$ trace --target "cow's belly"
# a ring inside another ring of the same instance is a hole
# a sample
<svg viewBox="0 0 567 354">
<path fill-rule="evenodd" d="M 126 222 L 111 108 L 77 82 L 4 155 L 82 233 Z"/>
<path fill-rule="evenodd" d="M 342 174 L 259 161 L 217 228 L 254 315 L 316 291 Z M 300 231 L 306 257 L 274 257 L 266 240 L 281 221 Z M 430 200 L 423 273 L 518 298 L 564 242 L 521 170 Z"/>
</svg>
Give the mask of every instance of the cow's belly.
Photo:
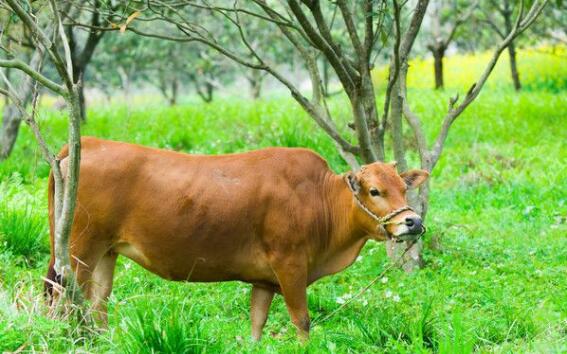
<svg viewBox="0 0 567 354">
<path fill-rule="evenodd" d="M 202 282 L 211 282 L 237 280 L 253 283 L 258 282 L 275 283 L 276 279 L 264 253 L 255 247 L 249 247 L 245 250 L 241 248 L 237 251 L 230 247 L 211 247 L 201 243 L 169 242 L 161 245 L 158 237 L 149 242 L 138 240 L 120 241 L 113 246 L 114 251 L 134 261 L 143 267 L 165 279 L 179 281 Z"/>
</svg>

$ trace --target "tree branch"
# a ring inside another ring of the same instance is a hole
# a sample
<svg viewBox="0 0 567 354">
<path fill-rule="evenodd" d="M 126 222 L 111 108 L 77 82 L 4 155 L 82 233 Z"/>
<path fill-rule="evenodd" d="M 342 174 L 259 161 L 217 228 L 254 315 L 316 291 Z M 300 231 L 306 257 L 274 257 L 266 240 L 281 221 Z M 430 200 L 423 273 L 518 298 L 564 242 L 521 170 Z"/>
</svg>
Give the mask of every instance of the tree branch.
<svg viewBox="0 0 567 354">
<path fill-rule="evenodd" d="M 59 95 L 66 96 L 67 92 L 64 87 L 52 81 L 22 61 L 18 59 L 11 59 L 7 60 L 3 59 L 0 59 L 0 67 L 13 68 L 20 70 L 34 79 L 50 90 Z"/>
<path fill-rule="evenodd" d="M 350 70 L 346 68 L 344 61 L 342 61 L 330 45 L 321 34 L 314 29 L 305 14 L 296 0 L 288 0 L 292 12 L 293 12 L 306 34 L 316 46 L 317 48 L 323 52 L 335 70 L 336 73 L 340 80 L 343 84 L 347 93 L 351 93 L 355 86 Z"/>
<path fill-rule="evenodd" d="M 526 17 L 522 20 L 524 8 L 524 2 L 521 0 L 520 8 L 519 12 L 511 31 L 502 42 L 498 45 L 478 81 L 473 84 L 465 96 L 464 101 L 455 108 L 451 108 L 444 118 L 441 129 L 431 151 L 432 169 L 439 159 L 445 143 L 450 127 L 455 120 L 477 97 L 487 80 L 495 66 L 502 52 L 509 44 L 537 18 L 549 0 L 543 0 L 541 3 L 536 0 L 532 5 Z"/>
<path fill-rule="evenodd" d="M 362 60 L 367 57 L 366 56 L 365 48 L 362 44 L 353 21 L 353 15 L 348 6 L 344 0 L 337 0 L 337 3 L 341 12 L 348 33 L 350 38 L 353 45 L 354 50 L 357 56 L 357 63 L 360 67 L 366 61 Z"/>
<path fill-rule="evenodd" d="M 475 1 L 468 9 L 468 10 L 463 13 L 454 23 L 447 37 L 443 43 L 443 48 L 447 48 L 454 36 L 458 27 L 463 23 L 467 21 L 472 15 L 474 11 L 478 6 L 479 2 Z"/>
</svg>

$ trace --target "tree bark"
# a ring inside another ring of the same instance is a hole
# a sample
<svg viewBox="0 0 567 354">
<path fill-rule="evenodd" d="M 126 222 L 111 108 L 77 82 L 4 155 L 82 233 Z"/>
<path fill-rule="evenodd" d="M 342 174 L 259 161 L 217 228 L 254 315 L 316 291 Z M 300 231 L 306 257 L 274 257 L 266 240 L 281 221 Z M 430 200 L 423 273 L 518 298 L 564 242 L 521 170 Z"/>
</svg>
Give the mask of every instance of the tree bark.
<svg viewBox="0 0 567 354">
<path fill-rule="evenodd" d="M 246 76 L 248 81 L 250 85 L 250 91 L 251 95 L 254 100 L 259 99 L 261 95 L 262 85 L 264 78 L 264 77 L 263 73 L 258 70 L 251 70 L 250 74 Z"/>
<path fill-rule="evenodd" d="M 196 80 L 195 85 L 197 93 L 201 98 L 204 102 L 209 103 L 213 101 L 214 88 L 213 84 L 208 80 L 206 80 L 203 85 L 205 86 L 202 89 L 199 82 L 197 81 Z"/>
<path fill-rule="evenodd" d="M 521 87 L 521 83 L 517 66 L 516 50 L 515 47 L 514 42 L 512 42 L 507 46 L 509 56 L 511 73 L 512 78 L 513 82 L 514 88 L 516 91 L 520 91 L 522 86 Z"/>
<path fill-rule="evenodd" d="M 22 116 L 19 110 L 14 103 L 9 103 L 3 109 L 2 130 L 0 133 L 0 161 L 4 160 L 10 156 L 18 136 L 20 125 L 22 120 Z M 31 101 L 33 86 L 33 81 L 31 77 L 27 75 L 23 75 L 21 83 L 17 93 L 24 107 Z M 38 68 L 40 64 L 42 56 L 40 51 L 36 50 L 33 55 L 30 61 L 30 65 L 34 70 Z"/>
<path fill-rule="evenodd" d="M 175 78 L 174 78 L 171 83 L 171 95 L 169 100 L 169 104 L 170 106 L 174 106 L 177 104 L 178 96 L 178 88 L 179 84 L 177 79 Z"/>
<path fill-rule="evenodd" d="M 16 142 L 20 126 L 22 121 L 20 112 L 17 109 L 13 104 L 9 104 L 4 107 L 3 113 L 2 128 L 0 139 L 0 161 L 7 159 L 11 153 Z M 25 100 L 29 102 L 29 99 Z"/>
<path fill-rule="evenodd" d="M 517 92 L 521 90 L 521 84 L 517 67 L 516 56 L 516 50 L 515 45 L 513 40 L 508 44 L 507 48 L 509 56 L 511 74 L 514 88 Z M 504 19 L 504 24 L 506 33 L 510 33 L 513 27 L 512 18 L 512 9 L 509 0 L 504 0 L 504 8 L 499 10 L 501 14 Z"/>
<path fill-rule="evenodd" d="M 125 102 L 128 103 L 130 98 L 130 78 L 129 73 L 123 66 L 119 66 L 117 69 L 120 78 L 121 86 L 123 93 Z"/>
<path fill-rule="evenodd" d="M 445 50 L 445 49 L 441 47 L 441 48 L 438 47 L 433 49 L 434 65 L 435 85 L 435 89 L 443 89 L 444 85 L 443 74 L 443 61 Z"/>
<path fill-rule="evenodd" d="M 91 60 L 96 48 L 105 32 L 104 31 L 98 32 L 92 29 L 91 29 L 87 38 L 81 51 L 77 49 L 74 32 L 72 26 L 67 26 L 66 31 L 70 50 L 72 66 L 73 66 L 73 82 L 80 83 L 77 88 L 79 111 L 81 122 L 86 122 L 86 102 L 84 92 L 84 84 L 83 80 L 86 69 Z M 91 22 L 91 26 L 99 26 L 99 21 L 98 2 L 96 2 L 96 6 L 92 15 Z"/>
<path fill-rule="evenodd" d="M 84 86 L 80 85 L 77 92 L 78 96 L 79 113 L 80 121 L 82 122 L 86 122 L 86 104 L 84 92 Z M 74 81 L 77 82 L 79 81 Z"/>
<path fill-rule="evenodd" d="M 403 125 L 402 116 L 403 108 L 402 106 L 403 102 L 400 94 L 399 79 L 394 85 L 391 94 L 390 102 L 391 106 L 389 117 L 389 119 L 391 126 L 392 146 L 393 146 L 394 157 L 397 162 L 397 167 L 400 172 L 406 171 L 408 168 L 405 155 L 405 150 L 403 138 Z"/>
<path fill-rule="evenodd" d="M 75 273 L 71 267 L 70 254 L 70 246 L 69 242 L 75 209 L 77 202 L 77 195 L 79 183 L 79 174 L 81 150 L 80 115 L 79 90 L 80 83 L 70 88 L 66 101 L 69 108 L 68 137 L 68 158 L 67 173 L 63 180 L 55 183 L 55 216 L 54 249 L 55 259 L 54 268 L 57 274 L 61 276 L 64 281 L 63 285 L 66 286 L 66 297 L 76 304 L 82 305 L 84 301 L 82 292 L 75 279 Z M 57 167 L 59 170 L 59 163 L 57 160 Z M 57 173 L 61 174 L 60 169 Z"/>
</svg>

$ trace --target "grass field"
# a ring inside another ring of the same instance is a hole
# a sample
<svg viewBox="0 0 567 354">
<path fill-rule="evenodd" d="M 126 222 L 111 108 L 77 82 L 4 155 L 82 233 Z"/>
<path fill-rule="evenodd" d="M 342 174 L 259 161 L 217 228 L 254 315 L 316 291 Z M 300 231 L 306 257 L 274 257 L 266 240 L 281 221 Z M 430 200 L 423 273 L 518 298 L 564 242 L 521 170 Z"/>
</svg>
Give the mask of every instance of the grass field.
<svg viewBox="0 0 567 354">
<path fill-rule="evenodd" d="M 432 176 L 432 191 L 425 251 L 426 269 L 410 275 L 396 269 L 338 315 L 314 327 L 309 344 L 299 345 L 281 297 L 276 297 L 261 344 L 251 344 L 248 313 L 250 286 L 241 283 L 193 284 L 167 282 L 122 258 L 117 267 L 114 290 L 110 302 L 110 327 L 106 333 L 90 335 L 77 331 L 72 323 L 48 318 L 41 291 L 49 253 L 46 208 L 46 178 L 49 172 L 28 129 L 24 128 L 11 159 L 0 163 L 0 351 L 66 352 L 70 351 L 136 353 L 296 352 L 483 353 L 556 353 L 567 352 L 567 71 L 564 57 L 526 51 L 520 53 L 520 69 L 526 90 L 518 94 L 510 90 L 505 56 L 489 86 L 454 125 L 443 157 Z M 266 146 L 306 146 L 322 154 L 338 173 L 346 169 L 329 140 L 290 98 L 279 98 L 255 102 L 226 98 L 207 105 L 192 101 L 171 109 L 155 105 L 125 105 L 118 102 L 89 108 L 89 122 L 84 126 L 83 134 L 190 152 L 219 153 L 250 150 Z M 415 110 L 423 115 L 429 135 L 435 134 L 453 87 L 468 87 L 486 56 L 448 58 L 445 93 L 430 91 L 431 63 L 414 61 L 412 68 L 415 72 L 410 97 Z M 346 271 L 319 281 L 308 289 L 311 318 L 324 316 L 376 276 L 388 263 L 383 245 L 371 242 L 365 247 L 359 260 Z M 65 117 L 45 109 L 39 118 L 52 146 L 61 146 L 65 136 Z M 348 108 L 341 97 L 332 102 L 332 110 L 348 120 Z"/>
</svg>

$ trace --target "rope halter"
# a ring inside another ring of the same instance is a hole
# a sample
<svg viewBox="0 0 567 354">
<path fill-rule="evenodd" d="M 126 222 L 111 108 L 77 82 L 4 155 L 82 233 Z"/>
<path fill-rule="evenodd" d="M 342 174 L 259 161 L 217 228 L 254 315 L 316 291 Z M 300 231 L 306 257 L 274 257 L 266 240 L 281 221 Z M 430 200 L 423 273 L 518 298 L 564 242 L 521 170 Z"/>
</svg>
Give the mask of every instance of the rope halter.
<svg viewBox="0 0 567 354">
<path fill-rule="evenodd" d="M 404 206 L 394 210 L 386 215 L 382 217 L 380 217 L 364 205 L 357 195 L 353 194 L 354 197 L 359 207 L 363 210 L 381 226 L 395 223 L 389 220 L 406 211 L 415 211 L 409 206 Z"/>
</svg>

